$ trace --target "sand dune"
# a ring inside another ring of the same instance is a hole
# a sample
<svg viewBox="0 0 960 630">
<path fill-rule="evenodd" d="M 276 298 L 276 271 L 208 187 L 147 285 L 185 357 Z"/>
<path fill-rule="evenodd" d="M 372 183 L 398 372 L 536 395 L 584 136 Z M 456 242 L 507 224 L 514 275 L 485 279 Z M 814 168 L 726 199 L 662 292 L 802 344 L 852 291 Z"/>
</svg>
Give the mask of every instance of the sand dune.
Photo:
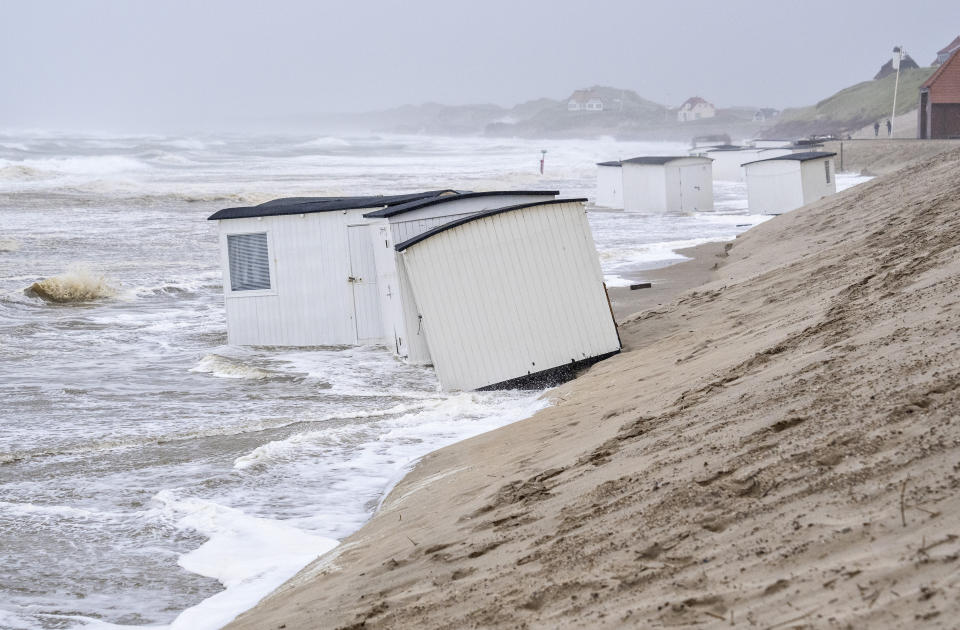
<svg viewBox="0 0 960 630">
<path fill-rule="evenodd" d="M 229 628 L 610 628 L 633 627 L 855 628 L 956 627 L 960 604 L 960 151 L 954 151 L 759 225 L 725 248 L 703 250 L 717 265 L 710 283 L 628 319 L 620 329 L 628 350 L 551 393 L 557 404 L 530 419 L 432 453 L 394 489 L 376 518 Z"/>
</svg>

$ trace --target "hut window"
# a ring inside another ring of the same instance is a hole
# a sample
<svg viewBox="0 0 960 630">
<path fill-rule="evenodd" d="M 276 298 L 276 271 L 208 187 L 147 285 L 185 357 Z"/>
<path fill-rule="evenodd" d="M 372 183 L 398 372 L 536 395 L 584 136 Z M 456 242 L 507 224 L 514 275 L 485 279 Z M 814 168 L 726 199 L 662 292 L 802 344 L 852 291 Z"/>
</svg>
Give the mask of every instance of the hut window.
<svg viewBox="0 0 960 630">
<path fill-rule="evenodd" d="M 830 183 L 831 181 L 830 168 L 830 160 L 826 160 L 824 163 L 825 169 L 826 183 Z"/>
<path fill-rule="evenodd" d="M 245 291 L 271 289 L 267 234 L 263 233 L 227 235 L 230 281 L 231 291 Z"/>
</svg>

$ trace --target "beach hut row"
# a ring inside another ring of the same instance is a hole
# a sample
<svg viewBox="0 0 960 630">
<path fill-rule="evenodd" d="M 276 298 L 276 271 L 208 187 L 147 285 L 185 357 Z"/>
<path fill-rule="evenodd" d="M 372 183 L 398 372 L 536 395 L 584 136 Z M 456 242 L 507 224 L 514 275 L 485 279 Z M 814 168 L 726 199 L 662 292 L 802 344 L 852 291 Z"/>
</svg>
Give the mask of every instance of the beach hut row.
<svg viewBox="0 0 960 630">
<path fill-rule="evenodd" d="M 745 146 L 723 145 L 696 148 L 687 156 L 647 156 L 597 163 L 597 189 L 595 203 L 599 207 L 621 208 L 629 212 L 652 213 L 686 213 L 713 210 L 713 181 L 746 182 L 748 191 L 748 204 L 751 211 L 774 214 L 788 211 L 836 192 L 834 153 L 810 150 L 814 145 L 798 145 L 782 141 L 765 141 L 765 146 Z"/>
<path fill-rule="evenodd" d="M 384 345 L 409 362 L 434 365 L 444 390 L 539 386 L 552 382 L 578 368 L 620 351 L 620 344 L 582 199 L 557 199 L 558 191 L 539 190 L 474 192 L 439 190 L 405 195 L 383 196 L 283 198 L 255 206 L 223 209 L 208 218 L 218 222 L 229 344 L 262 346 L 311 346 Z"/>
</svg>

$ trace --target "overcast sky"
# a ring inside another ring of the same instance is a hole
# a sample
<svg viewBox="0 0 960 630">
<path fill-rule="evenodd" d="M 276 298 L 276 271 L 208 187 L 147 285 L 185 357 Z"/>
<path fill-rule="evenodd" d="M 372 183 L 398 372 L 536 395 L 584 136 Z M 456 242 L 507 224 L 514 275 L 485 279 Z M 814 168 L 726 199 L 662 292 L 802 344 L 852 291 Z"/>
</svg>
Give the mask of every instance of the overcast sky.
<svg viewBox="0 0 960 630">
<path fill-rule="evenodd" d="M 960 33 L 960 0 L 931 0 L 905 4 L 883 0 L 724 0 L 673 2 L 578 0 L 408 0 L 404 1 L 180 0 L 0 0 L 0 128 L 34 127 L 76 129 L 199 127 L 223 122 L 337 111 L 363 111 L 429 101 L 456 104 L 490 102 L 507 105 L 542 96 L 562 98 L 578 87 L 600 84 L 633 89 L 646 98 L 675 106 L 691 95 L 700 95 L 719 105 L 797 106 L 810 104 L 858 81 L 869 80 L 900 42 L 921 66 L 929 64 L 936 52 Z"/>
</svg>

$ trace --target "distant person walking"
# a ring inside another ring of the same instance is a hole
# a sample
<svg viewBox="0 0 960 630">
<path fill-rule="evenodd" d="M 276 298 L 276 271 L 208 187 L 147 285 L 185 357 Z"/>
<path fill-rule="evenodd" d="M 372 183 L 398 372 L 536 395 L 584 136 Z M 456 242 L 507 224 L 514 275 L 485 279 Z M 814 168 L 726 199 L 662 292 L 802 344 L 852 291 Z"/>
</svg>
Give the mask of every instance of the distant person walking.
<svg viewBox="0 0 960 630">
<path fill-rule="evenodd" d="M 880 126 L 880 124 L 878 120 L 874 125 L 875 137 L 878 137 Z"/>
<path fill-rule="evenodd" d="M 887 131 L 888 133 L 888 137 L 892 135 L 892 127 L 891 120 L 887 118 L 886 125 Z"/>
</svg>

